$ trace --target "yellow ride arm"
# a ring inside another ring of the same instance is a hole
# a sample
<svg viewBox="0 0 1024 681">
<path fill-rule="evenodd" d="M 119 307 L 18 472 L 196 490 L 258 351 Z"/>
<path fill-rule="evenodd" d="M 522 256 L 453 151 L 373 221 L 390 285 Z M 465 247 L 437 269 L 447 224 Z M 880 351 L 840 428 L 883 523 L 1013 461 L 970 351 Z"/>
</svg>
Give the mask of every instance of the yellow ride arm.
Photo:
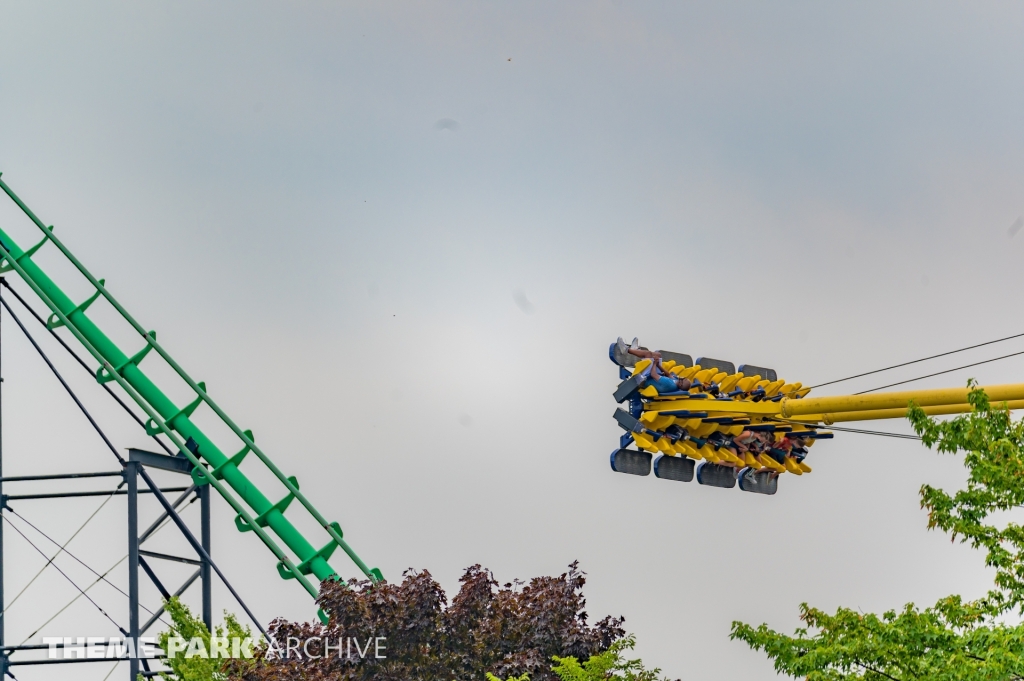
<svg viewBox="0 0 1024 681">
<path fill-rule="evenodd" d="M 905 418 L 910 402 L 920 405 L 928 415 L 943 415 L 969 412 L 973 409 L 968 402 L 968 388 L 945 388 L 940 389 L 871 394 L 804 398 L 784 398 L 779 401 L 722 400 L 706 399 L 658 400 L 645 404 L 645 411 L 671 411 L 683 409 L 740 417 L 752 417 L 756 420 L 778 418 L 804 422 L 829 424 L 842 422 L 898 418 Z M 1024 409 L 1024 384 L 1007 384 L 981 387 L 994 405 L 1006 404 L 1010 410 Z"/>
</svg>

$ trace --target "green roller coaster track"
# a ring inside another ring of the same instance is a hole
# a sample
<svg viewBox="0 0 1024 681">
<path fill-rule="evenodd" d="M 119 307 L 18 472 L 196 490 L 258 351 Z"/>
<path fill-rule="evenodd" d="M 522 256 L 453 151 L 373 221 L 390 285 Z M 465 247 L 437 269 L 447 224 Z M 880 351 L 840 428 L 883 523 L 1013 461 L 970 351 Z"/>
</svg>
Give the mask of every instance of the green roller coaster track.
<svg viewBox="0 0 1024 681">
<path fill-rule="evenodd" d="M 277 568 L 281 578 L 297 580 L 315 599 L 319 591 L 306 576 L 313 574 L 319 581 L 340 578 L 328 561 L 339 546 L 369 579 L 375 582 L 383 580 L 381 572 L 366 565 L 344 539 L 340 524 L 327 520 L 300 491 L 297 480 L 286 476 L 255 443 L 251 431 L 243 431 L 207 394 L 204 383 L 194 381 L 157 341 L 155 331 L 146 331 L 118 302 L 108 291 L 103 280 L 96 279 L 53 233 L 53 227 L 44 225 L 1 178 L 0 187 L 42 232 L 43 239 L 24 251 L 0 228 L 0 274 L 15 271 L 52 312 L 48 322 L 50 328 L 66 327 L 100 364 L 95 376 L 100 383 L 116 381 L 148 415 L 147 433 L 163 433 L 194 465 L 193 478 L 198 485 L 211 484 L 236 512 L 235 523 L 238 531 L 255 533 L 278 559 Z M 96 292 L 80 304 L 75 304 L 33 260 L 33 255 L 48 243 L 52 244 L 89 282 Z M 146 345 L 138 352 L 129 357 L 88 317 L 87 309 L 102 296 L 138 332 Z M 142 371 L 140 365 L 148 353 L 154 349 L 196 394 L 196 399 L 181 409 Z M 204 402 L 237 437 L 243 448 L 231 457 L 224 453 L 191 419 L 193 412 Z M 286 494 L 279 502 L 272 502 L 240 469 L 243 460 L 251 451 L 284 486 Z M 295 499 L 325 531 L 327 542 L 318 550 L 284 514 Z M 264 528 L 269 528 L 298 559 L 293 559 Z"/>
</svg>

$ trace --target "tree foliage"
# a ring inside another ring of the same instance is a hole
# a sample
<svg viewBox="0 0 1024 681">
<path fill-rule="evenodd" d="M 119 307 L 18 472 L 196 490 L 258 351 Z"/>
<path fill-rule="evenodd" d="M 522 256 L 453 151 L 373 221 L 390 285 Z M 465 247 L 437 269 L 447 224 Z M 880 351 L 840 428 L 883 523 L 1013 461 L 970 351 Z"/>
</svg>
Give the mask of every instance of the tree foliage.
<svg viewBox="0 0 1024 681">
<path fill-rule="evenodd" d="M 171 671 L 172 675 L 162 674 L 161 678 L 168 679 L 175 678 L 179 681 L 226 681 L 229 677 L 229 669 L 239 670 L 250 663 L 245 660 L 209 659 L 211 633 L 202 620 L 198 618 L 176 597 L 172 597 L 165 605 L 165 611 L 170 615 L 172 622 L 168 630 L 159 635 L 157 643 L 166 656 L 168 652 L 168 643 L 170 638 L 177 637 L 187 640 L 197 638 L 203 641 L 208 656 L 195 655 L 187 658 L 184 654 L 177 654 L 173 658 L 167 657 L 164 661 Z M 214 636 L 242 639 L 251 638 L 252 634 L 248 627 L 243 627 L 232 614 L 225 612 L 225 624 L 215 628 Z"/>
<path fill-rule="evenodd" d="M 762 625 L 755 627 L 734 621 L 731 636 L 767 654 L 779 672 L 811 681 L 870 679 L 954 681 L 1024 679 L 1024 625 L 1018 622 L 1024 610 L 1024 527 L 995 515 L 1024 506 L 1024 423 L 1012 419 L 1005 405 L 991 405 L 986 394 L 969 381 L 969 399 L 974 411 L 943 422 L 929 417 L 918 407 L 911 408 L 908 418 L 926 446 L 942 453 L 962 453 L 968 473 L 967 487 L 952 494 L 925 484 L 920 490 L 921 506 L 928 512 L 928 526 L 984 552 L 986 565 L 995 569 L 994 585 L 984 597 L 970 602 L 952 595 L 923 610 L 912 603 L 879 616 L 841 608 L 832 615 L 803 603 L 799 614 L 805 625 L 789 637 Z"/>
<path fill-rule="evenodd" d="M 587 659 L 604 651 L 624 636 L 623 619 L 607 617 L 589 626 L 582 589 L 586 578 L 575 562 L 559 577 L 537 577 L 527 584 L 511 583 L 499 586 L 490 572 L 478 566 L 469 567 L 461 579 L 460 591 L 448 605 L 447 596 L 428 571 L 407 571 L 401 584 L 356 582 L 322 584 L 319 604 L 329 616 L 329 624 L 299 624 L 277 619 L 269 631 L 277 646 L 277 652 L 265 648 L 257 652 L 256 665 L 236 675 L 245 681 L 442 681 L 452 679 L 484 679 L 487 672 L 503 677 L 527 674 L 535 681 L 556 681 L 559 677 L 550 669 L 554 655 Z M 383 659 L 337 652 L 338 642 L 354 638 L 360 645 L 379 637 L 385 640 L 386 655 Z M 290 640 L 304 644 L 293 646 L 285 660 L 282 655 Z M 333 649 L 323 658 L 325 636 Z"/>
<path fill-rule="evenodd" d="M 560 681 L 659 681 L 660 669 L 646 670 L 639 659 L 628 660 L 623 658 L 624 651 L 635 648 L 635 637 L 630 635 L 613 643 L 606 651 L 593 655 L 586 661 L 581 663 L 576 657 L 553 657 L 554 665 L 551 669 Z M 530 681 L 529 676 L 525 674 L 520 677 L 510 677 L 504 681 Z M 487 681 L 503 681 L 489 672 L 486 676 Z"/>
<path fill-rule="evenodd" d="M 635 648 L 635 637 L 630 635 L 615 642 L 607 651 L 593 656 L 585 662 L 581 663 L 574 657 L 554 657 L 555 665 L 552 670 L 561 681 L 660 681 L 659 675 L 662 671 L 658 668 L 647 670 L 639 659 L 623 659 L 623 652 Z"/>
</svg>

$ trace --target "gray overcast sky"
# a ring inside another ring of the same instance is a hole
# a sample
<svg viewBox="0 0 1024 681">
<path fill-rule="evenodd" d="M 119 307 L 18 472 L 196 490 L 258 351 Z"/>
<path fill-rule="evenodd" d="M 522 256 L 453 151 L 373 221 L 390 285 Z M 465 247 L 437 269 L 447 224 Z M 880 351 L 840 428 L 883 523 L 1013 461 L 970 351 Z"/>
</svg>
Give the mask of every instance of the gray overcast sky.
<svg viewBox="0 0 1024 681">
<path fill-rule="evenodd" d="M 1024 208 L 1024 6 L 1014 3 L 432 2 L 428 3 L 130 2 L 3 2 L 0 6 L 0 167 L 5 179 L 189 370 L 343 528 L 356 551 L 394 580 L 408 567 L 427 568 L 453 593 L 463 567 L 482 562 L 502 581 L 560 572 L 576 558 L 588 572 L 589 613 L 625 615 L 644 659 L 676 678 L 775 678 L 765 658 L 726 637 L 733 619 L 795 629 L 799 602 L 879 611 L 956 592 L 977 597 L 991 583 L 980 556 L 926 529 L 916 492 L 922 483 L 959 486 L 962 467 L 911 442 L 847 434 L 813 449 L 813 475 L 783 479 L 775 498 L 612 474 L 606 460 L 620 434 L 610 417 L 616 374 L 605 353 L 614 337 L 639 335 L 645 345 L 776 367 L 781 376 L 809 384 L 1023 331 L 1018 314 L 1023 235 L 1009 233 Z M 7 318 L 4 322 L 4 474 L 103 469 L 111 459 Z M 277 577 L 272 558 L 252 536 L 235 533 L 227 504 L 217 505 L 215 552 L 261 618 L 313 616 L 300 588 Z M 40 579 L 7 614 L 9 641 L 18 643 L 75 594 L 55 573 Z M 123 501 L 112 501 L 70 548 L 97 569 L 110 567 L 123 552 Z M 100 501 L 17 505 L 19 512 L 62 541 Z M 122 447 L 146 444 L 81 372 L 59 358 Z M 1024 361 L 1009 360 L 919 383 L 922 387 L 1024 381 Z M 81 600 L 37 635 L 111 635 L 111 626 Z M 42 561 L 12 532 L 6 532 L 8 599 L 35 573 Z M 26 244 L 35 234 L 12 205 L 1 205 L 0 224 Z M 50 253 L 39 260 L 82 299 L 88 292 Z M 101 585 L 96 599 L 123 620 L 124 597 Z M 1022 349 L 1020 341 L 963 355 L 964 363 Z M 827 395 L 884 384 L 874 377 L 825 390 Z M 110 668 L 85 664 L 77 678 L 101 680 Z M 83 585 L 94 578 L 68 560 L 61 564 Z M 49 671 L 22 670 L 20 679 L 67 678 Z M 874 423 L 873 428 L 907 431 L 904 423 Z M 237 609 L 219 589 L 216 608 Z M 913 366 L 892 381 L 926 373 Z"/>
</svg>

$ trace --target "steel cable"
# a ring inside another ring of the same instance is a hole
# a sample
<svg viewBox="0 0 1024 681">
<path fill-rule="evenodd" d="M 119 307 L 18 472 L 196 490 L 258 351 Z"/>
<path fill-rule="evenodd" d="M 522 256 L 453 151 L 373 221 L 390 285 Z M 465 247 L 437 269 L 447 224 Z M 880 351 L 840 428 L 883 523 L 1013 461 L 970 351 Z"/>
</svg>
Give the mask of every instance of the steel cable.
<svg viewBox="0 0 1024 681">
<path fill-rule="evenodd" d="M 812 388 L 818 388 L 890 370 L 957 353 L 1013 339 L 1024 337 L 1024 333 L 1022 333 L 950 351 L 902 363 L 879 369 L 858 374 L 812 386 Z"/>
<path fill-rule="evenodd" d="M 921 437 L 914 435 L 887 432 L 883 431 L 874 431 L 861 429 L 857 429 L 828 425 L 830 426 L 815 426 L 830 431 L 834 430 L 836 431 L 879 436 L 883 436 L 901 439 L 908 439 L 920 441 Z M 770 419 L 782 423 L 806 426 L 811 426 L 807 422 L 791 421 L 783 419 Z"/>
<path fill-rule="evenodd" d="M 935 376 L 941 375 L 976 366 L 1020 355 L 1024 355 L 1024 350 L 1006 355 L 961 366 L 955 368 L 937 372 L 915 378 L 902 381 L 860 392 L 853 394 L 858 395 L 865 394 L 892 387 L 921 380 Z"/>
<path fill-rule="evenodd" d="M 50 563 L 70 584 L 108 619 L 123 635 L 128 636 L 126 630 L 119 625 L 114 619 L 63 571 L 57 564 Z M 37 546 L 15 525 L 11 522 L 7 516 L 0 514 L 0 518 L 8 524 L 16 532 L 34 549 L 45 559 L 47 558 L 46 554 Z M 24 641 L 30 640 L 40 630 L 38 629 Z"/>
<path fill-rule="evenodd" d="M 104 575 L 101 575 L 83 561 L 67 550 L 62 551 L 88 570 L 94 575 L 112 587 L 117 591 L 128 598 L 128 594 L 115 584 L 106 579 Z M 43 537 L 55 545 L 59 546 L 57 542 L 32 523 L 12 509 L 7 509 L 13 514 Z M 155 613 L 150 610 L 140 603 L 139 606 L 151 615 Z"/>
<path fill-rule="evenodd" d="M 46 621 L 37 627 L 35 631 L 20 644 L 23 645 L 79 599 L 84 594 L 79 594 L 66 604 Z M 128 558 L 126 554 L 104 572 L 102 576 L 104 577 L 109 574 Z M 155 534 L 170 522 L 170 518 L 166 518 L 161 524 L 152 534 Z M 85 589 L 86 593 L 94 587 L 102 580 L 97 579 Z"/>
<path fill-rule="evenodd" d="M 113 493 L 107 497 L 87 519 L 71 536 L 46 563 L 28 582 L 8 604 L 0 611 L 0 615 L 6 614 L 13 605 L 21 596 L 36 580 L 57 557 L 60 553 L 65 552 L 66 547 L 92 520 L 106 505 L 114 496 Z M 124 483 L 122 482 L 117 489 L 119 489 Z M 13 514 L 13 509 L 10 509 Z"/>
</svg>

